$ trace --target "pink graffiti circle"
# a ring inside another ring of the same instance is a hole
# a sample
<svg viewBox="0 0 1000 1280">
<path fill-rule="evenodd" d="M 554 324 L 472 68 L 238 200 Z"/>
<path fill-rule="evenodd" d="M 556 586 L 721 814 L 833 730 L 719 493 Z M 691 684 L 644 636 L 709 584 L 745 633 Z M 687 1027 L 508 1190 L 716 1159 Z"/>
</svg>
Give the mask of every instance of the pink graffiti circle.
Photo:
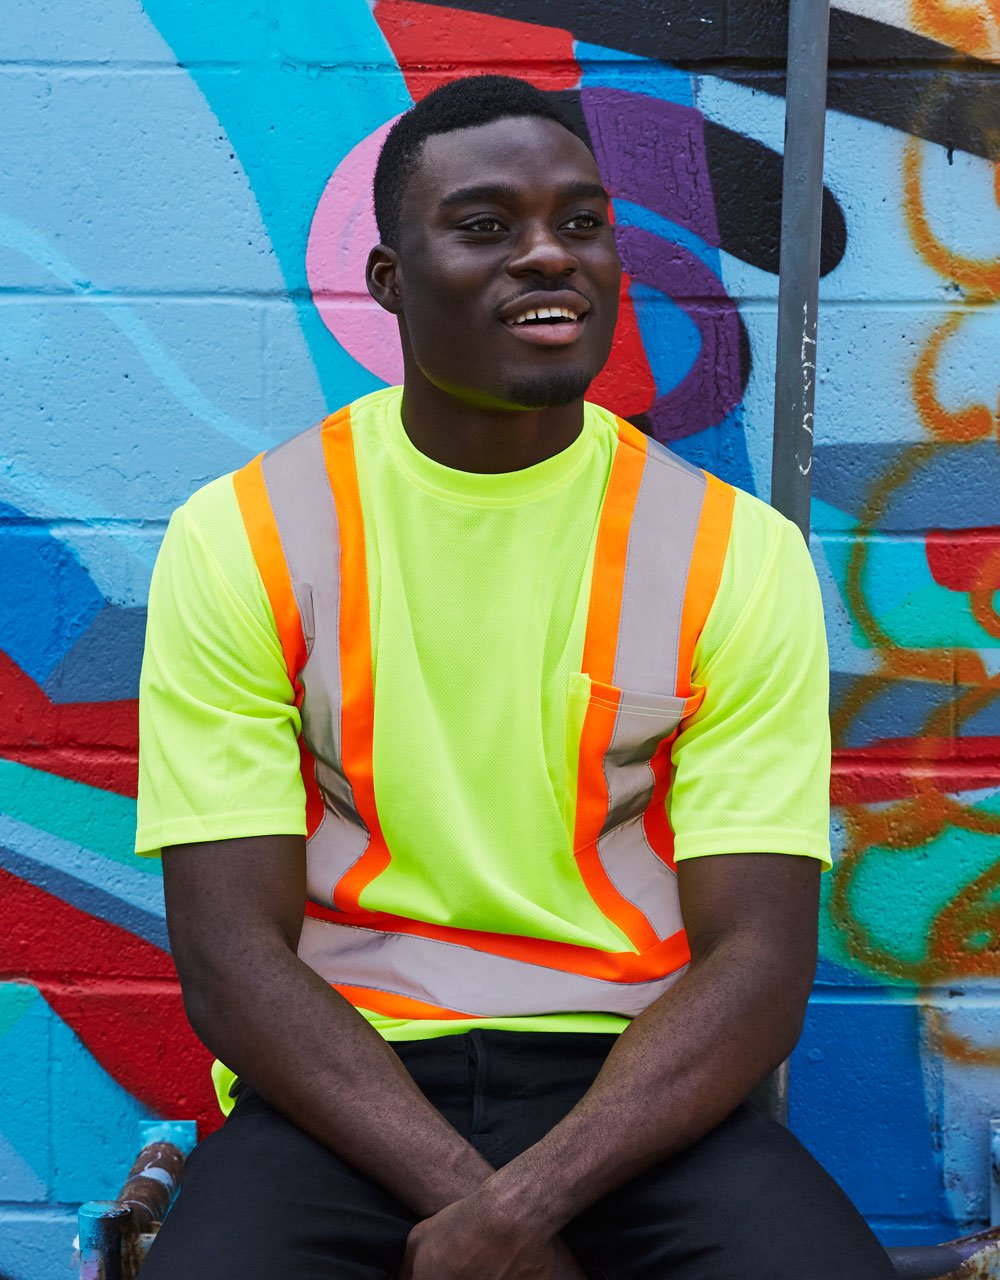
<svg viewBox="0 0 1000 1280">
<path fill-rule="evenodd" d="M 403 371 L 396 322 L 371 299 L 364 286 L 364 269 L 369 251 L 378 239 L 371 194 L 372 178 L 379 149 L 395 119 L 390 120 L 359 143 L 342 159 L 330 178 L 317 205 L 310 228 L 306 254 L 306 271 L 312 298 L 324 323 L 342 347 L 370 372 L 392 385 L 402 382 Z"/>
</svg>

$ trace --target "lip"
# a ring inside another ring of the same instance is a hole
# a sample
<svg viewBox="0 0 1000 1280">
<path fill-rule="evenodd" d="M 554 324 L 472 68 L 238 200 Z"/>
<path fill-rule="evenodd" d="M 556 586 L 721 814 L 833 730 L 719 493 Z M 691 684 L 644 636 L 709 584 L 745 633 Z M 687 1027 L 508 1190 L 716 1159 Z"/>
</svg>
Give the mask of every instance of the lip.
<svg viewBox="0 0 1000 1280">
<path fill-rule="evenodd" d="M 590 304 L 581 294 L 570 289 L 557 292 L 537 292 L 522 296 L 500 309 L 499 317 L 505 328 L 521 342 L 538 347 L 566 347 L 578 341 L 586 325 Z M 573 321 L 539 324 L 512 324 L 513 318 L 528 309 L 565 307 L 578 313 L 578 319 Z"/>
<path fill-rule="evenodd" d="M 586 315 L 581 315 L 578 320 L 534 325 L 530 324 L 514 325 L 510 323 L 504 323 L 504 328 L 516 338 L 527 344 L 543 347 L 554 347 L 567 346 L 579 340 L 587 321 Z"/>
</svg>

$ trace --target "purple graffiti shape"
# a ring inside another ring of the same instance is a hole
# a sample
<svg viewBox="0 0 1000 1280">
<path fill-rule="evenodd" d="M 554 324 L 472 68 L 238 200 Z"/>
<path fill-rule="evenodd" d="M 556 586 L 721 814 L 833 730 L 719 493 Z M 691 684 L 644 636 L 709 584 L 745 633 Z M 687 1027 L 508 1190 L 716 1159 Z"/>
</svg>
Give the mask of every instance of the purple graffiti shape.
<svg viewBox="0 0 1000 1280">
<path fill-rule="evenodd" d="M 643 95 L 608 89 L 583 89 L 580 98 L 601 174 L 613 197 L 639 204 L 691 231 L 713 247 L 719 247 L 719 234 L 704 142 L 704 120 L 699 111 Z M 645 230 L 619 225 L 615 232 L 623 265 L 633 279 L 665 294 L 689 316 L 700 333 L 700 353 L 682 380 L 653 404 L 647 414 L 656 437 L 665 442 L 691 435 L 721 421 L 740 401 L 744 390 L 741 363 L 741 322 L 737 308 L 718 276 L 688 249 Z"/>
<path fill-rule="evenodd" d="M 639 228 L 618 226 L 615 233 L 624 268 L 633 279 L 668 295 L 696 325 L 700 336 L 699 352 L 687 373 L 677 385 L 654 402 L 647 414 L 656 438 L 666 443 L 693 434 L 721 421 L 740 402 L 743 392 L 740 352 L 741 321 L 735 304 L 716 275 L 687 249 Z"/>
<path fill-rule="evenodd" d="M 719 248 L 719 234 L 704 138 L 704 118 L 698 110 L 648 96 L 613 89 L 583 88 L 580 101 L 601 172 L 612 195 L 639 204 L 692 231 L 710 245 Z"/>
</svg>

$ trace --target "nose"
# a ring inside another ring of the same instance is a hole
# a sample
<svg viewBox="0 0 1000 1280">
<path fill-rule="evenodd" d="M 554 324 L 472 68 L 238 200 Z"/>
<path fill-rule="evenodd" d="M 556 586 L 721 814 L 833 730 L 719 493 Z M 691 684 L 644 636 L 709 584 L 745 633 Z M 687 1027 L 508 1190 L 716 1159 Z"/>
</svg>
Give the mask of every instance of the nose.
<svg viewBox="0 0 1000 1280">
<path fill-rule="evenodd" d="M 525 228 L 508 263 L 508 273 L 515 277 L 534 275 L 550 279 L 572 275 L 579 267 L 579 262 L 568 244 L 549 226 L 542 222 L 534 222 Z"/>
</svg>

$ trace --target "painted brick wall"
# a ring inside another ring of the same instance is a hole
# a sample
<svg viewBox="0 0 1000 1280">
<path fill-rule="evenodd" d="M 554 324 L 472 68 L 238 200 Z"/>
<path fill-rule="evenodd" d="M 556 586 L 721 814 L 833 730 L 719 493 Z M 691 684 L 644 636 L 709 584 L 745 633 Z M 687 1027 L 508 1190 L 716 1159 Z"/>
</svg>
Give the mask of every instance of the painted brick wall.
<svg viewBox="0 0 1000 1280">
<path fill-rule="evenodd" d="M 508 69 L 577 96 L 613 196 L 629 283 L 615 355 L 594 393 L 693 460 L 764 496 L 768 493 L 783 102 L 781 4 L 759 0 L 469 0 L 450 8 L 431 0 L 259 0 L 258 5 L 180 0 L 35 0 L 6 11 L 0 40 L 0 858 L 0 1273 L 21 1280 L 66 1276 L 77 1202 L 114 1193 L 134 1146 L 136 1121 L 153 1113 L 213 1120 L 204 1053 L 185 1024 L 168 957 L 158 868 L 133 860 L 136 689 L 150 568 L 169 511 L 201 483 L 400 372 L 392 326 L 363 293 L 361 266 L 374 231 L 365 186 L 386 123 L 441 80 L 472 69 Z M 820 978 L 793 1071 L 792 1124 L 890 1242 L 943 1239 L 987 1216 L 986 1124 L 1000 1089 L 998 913 L 1000 810 L 1000 409 L 1000 11 L 995 0 L 847 0 L 833 11 L 812 549 L 825 594 L 832 654 L 837 870 L 825 880 Z"/>
</svg>

